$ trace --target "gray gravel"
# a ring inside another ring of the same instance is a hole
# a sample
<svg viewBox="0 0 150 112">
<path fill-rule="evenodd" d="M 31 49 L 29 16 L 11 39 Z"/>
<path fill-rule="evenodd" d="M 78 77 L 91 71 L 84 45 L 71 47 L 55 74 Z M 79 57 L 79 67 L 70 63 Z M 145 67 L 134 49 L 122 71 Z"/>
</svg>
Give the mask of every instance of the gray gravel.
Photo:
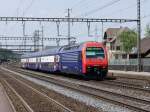
<svg viewBox="0 0 150 112">
<path fill-rule="evenodd" d="M 47 88 L 55 91 L 59 93 L 67 96 L 80 101 L 87 104 L 88 105 L 92 106 L 101 110 L 102 109 L 104 110 L 102 111 L 113 112 L 134 112 L 124 107 L 121 107 L 117 105 L 112 104 L 108 102 L 97 99 L 83 94 L 79 93 L 75 91 L 70 90 L 59 86 L 57 86 L 48 82 L 42 81 L 34 78 L 28 77 L 30 76 L 25 76 L 18 73 L 17 73 L 18 75 L 24 77 L 22 78 L 26 78 L 26 79 L 42 86 L 47 87 Z"/>
<path fill-rule="evenodd" d="M 97 108 L 102 109 L 105 111 L 112 112 L 131 112 L 131 111 L 125 108 L 111 104 L 107 102 L 98 100 L 98 99 L 93 98 L 83 94 L 73 91 L 70 90 L 59 86 L 57 86 L 53 84 L 46 82 L 36 79 L 26 76 L 22 76 L 25 78 L 33 82 L 48 88 L 62 94 L 68 96 L 66 97 L 70 97 L 78 100 L 87 104 L 88 105 L 90 105 Z"/>
<path fill-rule="evenodd" d="M 84 81 L 82 82 L 74 79 L 70 80 L 66 78 L 64 78 L 56 77 L 59 78 L 61 80 L 73 83 L 78 84 L 84 85 L 97 88 L 112 92 L 119 93 L 119 94 L 132 96 L 136 98 L 140 98 L 141 99 L 150 101 L 150 93 L 136 90 L 128 89 L 128 90 L 125 88 L 114 86 L 113 85 L 111 86 L 100 83 L 98 83 L 87 81 L 89 82 Z"/>
</svg>

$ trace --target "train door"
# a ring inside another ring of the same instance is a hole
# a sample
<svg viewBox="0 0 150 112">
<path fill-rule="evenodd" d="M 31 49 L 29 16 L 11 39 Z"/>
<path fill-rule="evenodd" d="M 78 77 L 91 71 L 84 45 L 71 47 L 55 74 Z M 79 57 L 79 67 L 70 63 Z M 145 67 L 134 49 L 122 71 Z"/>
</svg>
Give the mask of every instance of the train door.
<svg viewBox="0 0 150 112">
<path fill-rule="evenodd" d="M 37 69 L 39 70 L 40 69 L 40 65 L 41 59 L 40 57 L 37 57 Z"/>
<path fill-rule="evenodd" d="M 38 62 L 38 57 L 36 57 L 35 67 L 36 71 L 38 69 L 38 65 L 39 61 Z"/>
<path fill-rule="evenodd" d="M 82 52 L 79 51 L 78 56 L 78 72 L 81 73 L 82 73 Z"/>
<path fill-rule="evenodd" d="M 54 61 L 54 71 L 60 70 L 59 69 L 60 56 L 58 55 L 56 55 Z"/>
</svg>

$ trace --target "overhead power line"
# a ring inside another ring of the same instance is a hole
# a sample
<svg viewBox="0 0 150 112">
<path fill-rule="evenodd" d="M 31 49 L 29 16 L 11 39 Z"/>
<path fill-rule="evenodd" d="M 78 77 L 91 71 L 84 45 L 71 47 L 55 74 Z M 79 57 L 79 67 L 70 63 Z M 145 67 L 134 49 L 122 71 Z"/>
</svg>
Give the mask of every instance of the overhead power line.
<svg viewBox="0 0 150 112">
<path fill-rule="evenodd" d="M 116 14 L 129 9 L 131 8 L 135 8 L 137 5 L 137 3 L 136 3 L 134 4 L 133 4 L 124 8 L 111 12 L 107 13 L 107 14 L 112 15 Z M 142 0 L 141 3 L 145 3 L 149 1 L 147 0 Z M 106 15 L 106 13 L 104 14 Z M 104 16 L 103 14 L 102 16 Z"/>
<path fill-rule="evenodd" d="M 132 8 L 138 4 L 133 4 L 125 8 L 120 9 L 116 11 L 108 13 L 109 15 L 113 15 L 121 12 L 128 9 Z M 103 14 L 103 16 L 104 16 L 104 15 Z"/>
<path fill-rule="evenodd" d="M 76 7 L 82 3 L 86 1 L 87 0 L 78 0 L 78 2 L 70 8 L 72 9 Z"/>
<path fill-rule="evenodd" d="M 150 13 L 149 15 L 143 16 L 142 19 L 144 19 L 150 17 Z"/>
<path fill-rule="evenodd" d="M 19 11 L 20 7 L 23 3 L 24 0 L 20 0 L 16 9 L 15 14 L 16 15 L 18 16 L 19 15 Z"/>
<path fill-rule="evenodd" d="M 23 12 L 23 17 L 25 15 L 32 6 L 34 4 L 35 0 L 32 0 L 30 3 Z"/>
<path fill-rule="evenodd" d="M 36 0 L 32 0 L 30 3 L 23 12 L 22 16 L 24 16 L 27 12 L 32 6 L 35 1 Z M 18 11 L 20 6 L 23 1 L 24 0 L 20 0 L 20 1 L 16 10 L 17 12 L 17 18 L 18 16 Z M 11 27 L 9 28 L 11 29 L 15 29 L 13 28 L 17 25 L 15 24 Z"/>
<path fill-rule="evenodd" d="M 106 4 L 101 7 L 95 9 L 88 12 L 83 15 L 84 17 L 95 13 L 103 9 L 115 4 L 116 3 L 122 0 L 114 0 Z M 82 15 L 81 14 L 81 16 L 82 16 Z"/>
<path fill-rule="evenodd" d="M 15 11 L 13 15 L 15 16 L 15 14 L 18 18 L 19 12 L 19 10 L 22 3 L 23 5 L 23 1 L 25 0 L 20 0 L 18 4 L 16 9 L 15 10 Z M 10 29 L 14 29 L 12 28 L 16 26 L 16 24 L 12 26 L 11 25 Z M 2 32 L 6 32 L 4 27 Z M 7 22 L 6 23 L 7 25 Z"/>
<path fill-rule="evenodd" d="M 122 12 L 131 8 L 135 8 L 136 5 L 137 7 L 137 3 L 136 3 L 134 4 L 133 4 L 124 8 L 111 12 L 107 13 L 108 16 L 109 13 L 109 17 L 111 15 L 114 15 L 118 13 Z M 144 1 L 140 1 L 143 3 L 147 2 L 149 0 L 142 0 Z M 106 14 L 105 12 L 105 15 L 101 15 L 103 16 L 107 15 Z"/>
</svg>

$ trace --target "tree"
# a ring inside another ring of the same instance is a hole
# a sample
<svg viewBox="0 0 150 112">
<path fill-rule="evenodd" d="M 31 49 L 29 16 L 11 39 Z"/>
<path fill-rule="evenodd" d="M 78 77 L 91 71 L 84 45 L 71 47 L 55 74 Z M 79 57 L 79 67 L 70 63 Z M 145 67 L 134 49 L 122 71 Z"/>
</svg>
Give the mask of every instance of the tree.
<svg viewBox="0 0 150 112">
<path fill-rule="evenodd" d="M 147 24 L 146 27 L 145 31 L 145 35 L 146 37 L 150 37 L 150 24 Z"/>
<path fill-rule="evenodd" d="M 137 34 L 135 30 L 126 30 L 128 31 L 124 31 L 119 35 L 120 41 L 122 45 L 122 49 L 125 53 L 126 52 L 127 59 L 129 59 L 129 54 L 132 50 L 135 46 L 136 48 L 137 42 Z M 125 63 L 125 65 L 127 64 L 128 60 L 126 60 Z M 125 66 L 125 68 L 123 69 L 127 70 L 127 66 Z"/>
<path fill-rule="evenodd" d="M 119 35 L 120 41 L 122 45 L 122 50 L 128 54 L 131 52 L 134 47 L 136 47 L 137 43 L 137 33 L 133 30 L 127 30 L 129 31 L 124 31 Z"/>
<path fill-rule="evenodd" d="M 9 60 L 16 59 L 17 58 L 17 54 L 14 53 L 10 50 L 0 48 L 0 60 Z"/>
</svg>

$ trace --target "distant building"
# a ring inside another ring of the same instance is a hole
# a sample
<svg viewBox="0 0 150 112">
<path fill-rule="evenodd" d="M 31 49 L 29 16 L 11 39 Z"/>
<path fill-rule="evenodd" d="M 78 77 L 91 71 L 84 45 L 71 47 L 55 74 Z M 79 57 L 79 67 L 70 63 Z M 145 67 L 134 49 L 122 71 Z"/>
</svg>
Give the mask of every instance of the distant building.
<svg viewBox="0 0 150 112">
<path fill-rule="evenodd" d="M 123 58 L 125 53 L 122 51 L 121 46 L 122 45 L 119 38 L 118 38 L 120 34 L 124 31 L 126 31 L 130 30 L 129 28 L 125 27 L 124 28 L 122 27 L 118 28 L 108 28 L 105 33 L 104 36 L 105 43 L 108 51 L 108 58 L 111 59 L 121 59 Z"/>
<path fill-rule="evenodd" d="M 150 37 L 146 37 L 142 39 L 141 42 L 141 57 L 144 58 L 150 58 Z M 136 52 L 130 54 L 130 58 L 137 58 L 137 49 Z"/>
<path fill-rule="evenodd" d="M 147 38 L 142 39 L 141 44 L 141 49 L 142 57 L 146 58 L 150 58 L 150 37 L 145 37 Z"/>
</svg>

